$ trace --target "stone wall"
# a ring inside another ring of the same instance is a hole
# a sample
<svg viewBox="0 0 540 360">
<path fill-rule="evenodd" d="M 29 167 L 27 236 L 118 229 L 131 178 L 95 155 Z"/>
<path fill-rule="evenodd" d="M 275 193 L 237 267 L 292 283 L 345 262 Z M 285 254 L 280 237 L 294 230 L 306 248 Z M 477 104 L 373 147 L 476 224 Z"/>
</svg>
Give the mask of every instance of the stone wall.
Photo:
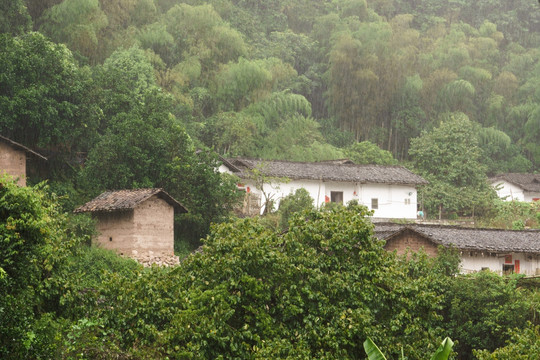
<svg viewBox="0 0 540 360">
<path fill-rule="evenodd" d="M 395 236 L 388 240 L 385 246 L 385 250 L 392 251 L 397 250 L 397 254 L 401 255 L 405 253 L 409 248 L 411 252 L 418 252 L 422 247 L 428 255 L 433 257 L 437 256 L 437 245 L 430 241 L 409 230 L 405 230 L 405 231 Z"/>
<path fill-rule="evenodd" d="M 17 183 L 21 186 L 26 186 L 26 152 L 15 149 L 9 145 L 1 141 L 0 142 L 0 172 L 3 174 L 8 174 L 18 179 Z"/>
</svg>

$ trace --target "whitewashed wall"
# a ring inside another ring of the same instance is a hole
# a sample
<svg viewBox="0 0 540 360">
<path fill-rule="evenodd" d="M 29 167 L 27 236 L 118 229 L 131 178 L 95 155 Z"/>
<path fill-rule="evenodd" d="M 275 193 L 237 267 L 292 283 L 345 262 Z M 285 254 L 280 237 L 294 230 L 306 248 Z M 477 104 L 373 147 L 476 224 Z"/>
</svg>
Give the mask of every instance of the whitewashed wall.
<svg viewBox="0 0 540 360">
<path fill-rule="evenodd" d="M 502 274 L 503 266 L 505 263 L 505 259 L 504 255 L 497 254 L 494 256 L 487 253 L 463 251 L 461 256 L 462 260 L 462 271 L 465 273 L 480 271 L 484 268 L 488 268 L 492 271 Z M 519 273 L 527 275 L 535 275 L 540 273 L 540 257 L 536 255 L 532 255 L 521 253 L 512 253 L 512 262 L 508 264 L 516 266 L 516 260 L 519 260 Z"/>
<path fill-rule="evenodd" d="M 524 192 L 524 201 L 528 202 L 537 201 L 540 199 L 540 192 Z"/>
<path fill-rule="evenodd" d="M 519 201 L 532 201 L 532 196 L 530 200 L 525 200 L 525 195 L 523 189 L 511 183 L 501 180 L 492 183 L 491 186 L 495 188 L 500 186 L 500 190 L 496 190 L 498 196 L 506 201 L 510 201 L 514 200 Z"/>
<path fill-rule="evenodd" d="M 315 205 L 320 206 L 331 199 L 331 191 L 343 192 L 343 204 L 347 204 L 350 200 L 355 200 L 371 209 L 372 199 L 374 198 L 378 199 L 378 209 L 374 209 L 374 217 L 383 218 L 398 218 L 415 219 L 417 210 L 417 194 L 416 189 L 412 186 L 380 184 L 364 184 L 344 182 L 328 182 L 312 180 L 292 180 L 287 183 L 279 183 L 265 184 L 264 190 L 274 202 L 276 210 L 279 206 L 279 202 L 281 198 L 295 192 L 298 188 L 303 188 L 307 190 L 314 201 Z M 245 189 L 260 194 L 263 199 L 262 192 L 256 189 L 252 182 L 245 180 L 243 184 Z M 406 199 L 409 199 L 409 204 L 406 203 Z"/>
</svg>

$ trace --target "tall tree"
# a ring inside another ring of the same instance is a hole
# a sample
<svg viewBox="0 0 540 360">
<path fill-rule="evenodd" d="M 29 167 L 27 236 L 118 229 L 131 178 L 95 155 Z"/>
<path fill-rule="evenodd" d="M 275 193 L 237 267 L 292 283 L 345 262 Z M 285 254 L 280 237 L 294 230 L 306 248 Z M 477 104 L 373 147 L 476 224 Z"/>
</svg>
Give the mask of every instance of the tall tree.
<svg viewBox="0 0 540 360">
<path fill-rule="evenodd" d="M 78 68 L 70 52 L 65 46 L 52 43 L 39 33 L 30 33 L 16 38 L 6 35 L 0 35 L 0 67 L 2 71 L 0 78 L 0 132 L 30 147 L 52 148 L 69 150 L 83 148 L 93 137 L 92 131 L 96 128 L 95 117 L 90 115 L 85 104 L 89 81 L 88 73 Z"/>
<path fill-rule="evenodd" d="M 98 0 L 66 0 L 45 11 L 43 15 L 43 23 L 39 29 L 57 42 L 66 44 L 72 51 L 81 56 L 81 59 L 86 59 L 95 64 L 98 59 L 96 56 L 100 37 L 99 32 L 108 25 L 107 17 L 100 7 Z"/>
<path fill-rule="evenodd" d="M 2 1 L 0 4 L 0 34 L 5 33 L 16 35 L 20 35 L 30 30 L 32 25 L 31 17 L 28 13 L 27 9 L 22 0 L 11 0 L 9 1 Z"/>
<path fill-rule="evenodd" d="M 478 145 L 478 139 L 472 122 L 462 113 L 447 115 L 438 127 L 429 132 L 423 132 L 421 136 L 411 140 L 411 146 L 409 152 L 415 169 L 431 183 L 423 188 L 421 198 L 429 216 L 435 217 L 440 214 L 448 216 L 452 214 L 465 215 L 476 215 L 482 212 L 489 203 L 489 199 L 494 198 L 494 192 L 488 185 L 485 166 L 480 163 L 482 152 Z"/>
</svg>

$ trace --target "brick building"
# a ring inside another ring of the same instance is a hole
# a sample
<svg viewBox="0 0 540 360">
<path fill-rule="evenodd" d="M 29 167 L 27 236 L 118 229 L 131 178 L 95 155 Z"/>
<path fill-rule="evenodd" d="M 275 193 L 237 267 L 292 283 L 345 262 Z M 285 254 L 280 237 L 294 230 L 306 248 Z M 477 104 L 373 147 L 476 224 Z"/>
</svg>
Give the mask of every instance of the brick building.
<svg viewBox="0 0 540 360">
<path fill-rule="evenodd" d="M 101 247 L 114 250 L 122 255 L 133 258 L 143 263 L 174 263 L 178 261 L 174 254 L 174 212 L 183 213 L 187 212 L 185 207 L 161 189 L 137 189 L 131 190 L 107 191 L 74 211 L 78 213 L 89 212 L 97 219 L 97 228 L 99 235 L 92 242 Z"/>
<path fill-rule="evenodd" d="M 26 186 L 26 177 L 27 157 L 30 156 L 44 160 L 47 160 L 47 158 L 23 145 L 1 135 L 0 136 L 0 173 L 9 175 L 16 179 L 18 184 L 21 186 Z"/>
<path fill-rule="evenodd" d="M 408 251 L 416 252 L 422 249 L 430 256 L 436 256 L 440 245 L 447 247 L 453 246 L 460 251 L 462 263 L 462 272 L 473 272 L 487 269 L 501 274 L 513 272 L 529 275 L 540 275 L 540 230 L 524 230 L 518 231 L 494 229 L 482 229 L 451 226 L 410 224 L 378 223 L 375 227 L 375 237 L 386 241 L 385 249 L 389 251 L 395 251 L 401 255 Z"/>
</svg>

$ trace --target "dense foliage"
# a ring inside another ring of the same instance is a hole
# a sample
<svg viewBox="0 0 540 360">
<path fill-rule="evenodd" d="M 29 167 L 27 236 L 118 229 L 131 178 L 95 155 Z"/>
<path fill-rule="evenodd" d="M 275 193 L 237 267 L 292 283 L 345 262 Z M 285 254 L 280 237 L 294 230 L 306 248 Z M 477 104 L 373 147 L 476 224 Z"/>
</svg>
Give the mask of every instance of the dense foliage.
<svg viewBox="0 0 540 360">
<path fill-rule="evenodd" d="M 441 217 L 443 211 L 447 214 L 473 215 L 485 212 L 495 198 L 495 191 L 489 186 L 485 172 L 485 168 L 481 163 L 482 150 L 477 146 L 478 140 L 473 125 L 465 115 L 457 114 L 442 119 L 440 126 L 428 132 L 423 132 L 421 136 L 412 140 L 409 152 L 416 170 L 431 183 L 423 187 L 419 195 L 427 213 L 432 215 L 437 214 Z"/>
<path fill-rule="evenodd" d="M 468 117 L 476 139 L 452 138 L 459 143 L 446 154 L 457 164 L 464 146 L 474 155 L 475 175 L 538 170 L 540 165 L 539 141 L 540 98 L 538 93 L 540 46 L 538 4 L 525 0 L 501 4 L 488 0 L 472 2 L 335 0 L 331 1 L 278 0 L 267 2 L 228 0 L 83 0 L 15 0 L 2 5 L 0 48 L 0 131 L 4 135 L 45 153 L 51 160 L 38 173 L 79 191 L 83 200 L 102 190 L 121 187 L 161 186 L 178 197 L 206 189 L 205 196 L 217 193 L 217 178 L 198 188 L 191 165 L 202 163 L 194 154 L 196 149 L 209 148 L 222 155 L 305 161 L 315 161 L 349 157 L 359 163 L 391 164 L 419 159 L 418 149 L 427 139 L 423 132 L 437 131 L 441 119 Z M 466 192 L 455 176 L 442 182 L 433 177 L 432 185 L 425 189 L 425 206 L 431 216 L 473 215 L 486 211 L 486 204 L 478 203 L 484 195 L 472 182 Z M 200 219 L 208 210 L 199 199 L 178 199 L 187 203 L 198 225 L 190 237 L 193 242 L 208 232 L 209 223 L 225 218 L 235 197 L 232 189 L 211 198 L 215 208 L 206 223 Z M 176 177 L 182 171 L 181 181 L 171 184 L 165 177 Z M 205 159 L 206 168 L 214 167 L 215 160 Z M 426 175 L 428 167 L 417 166 L 419 172 Z M 453 131 L 443 126 L 438 132 Z"/>
<path fill-rule="evenodd" d="M 3 179 L 1 206 L 13 208 L 1 230 L 1 285 L 4 295 L 0 308 L 3 313 L 1 353 L 3 358 L 121 358 L 125 359 L 254 358 L 357 359 L 365 356 L 362 344 L 367 337 L 372 338 L 389 356 L 396 357 L 403 351 L 411 359 L 423 359 L 447 335 L 456 341 L 455 351 L 460 359 L 470 359 L 472 349 L 486 350 L 478 353 L 488 357 L 488 351 L 507 352 L 506 341 L 518 339 L 514 346 L 523 348 L 530 341 L 538 322 L 539 302 L 538 291 L 518 288 L 516 278 L 505 278 L 488 273 L 456 277 L 459 266 L 458 254 L 451 250 L 432 260 L 423 254 L 400 258 L 383 250 L 383 243 L 372 238 L 372 226 L 365 209 L 354 205 L 317 211 L 311 210 L 292 216 L 288 232 L 270 230 L 256 219 L 245 219 L 216 226 L 206 240 L 202 252 L 191 255 L 175 268 L 143 268 L 134 262 L 98 249 L 75 246 L 77 239 L 67 240 L 69 226 L 58 224 L 65 217 L 50 213 L 54 207 L 37 188 L 21 188 Z M 514 326 L 523 330 L 507 333 Z M 12 206 L 15 196 L 18 211 Z"/>
</svg>

